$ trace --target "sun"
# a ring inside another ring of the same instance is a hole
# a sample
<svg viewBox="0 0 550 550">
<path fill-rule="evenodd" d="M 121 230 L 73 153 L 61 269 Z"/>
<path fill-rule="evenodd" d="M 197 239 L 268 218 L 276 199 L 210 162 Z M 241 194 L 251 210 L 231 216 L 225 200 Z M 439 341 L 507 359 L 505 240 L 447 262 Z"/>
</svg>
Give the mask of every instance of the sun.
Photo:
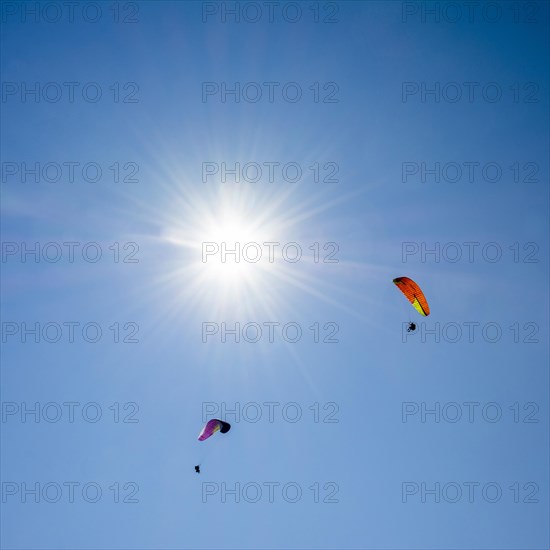
<svg viewBox="0 0 550 550">
<path fill-rule="evenodd" d="M 189 194 L 178 204 L 172 204 L 172 213 L 179 209 L 179 216 L 172 214 L 170 223 L 165 226 L 161 239 L 177 247 L 177 261 L 180 265 L 172 272 L 171 279 L 177 276 L 181 285 L 181 302 L 194 305 L 201 310 L 235 314 L 273 312 L 276 302 L 281 300 L 276 297 L 284 286 L 281 282 L 285 267 L 284 262 L 274 258 L 273 248 L 285 242 L 286 222 L 273 208 L 273 203 L 259 201 L 257 196 L 223 188 L 205 200 L 197 194 Z"/>
<path fill-rule="evenodd" d="M 201 242 L 201 260 L 205 281 L 214 282 L 222 287 L 230 287 L 234 290 L 238 287 L 245 289 L 261 282 L 262 270 L 265 266 L 266 243 L 268 238 L 266 231 L 248 218 L 246 213 L 226 210 L 219 217 L 213 220 L 204 229 L 204 236 Z"/>
</svg>

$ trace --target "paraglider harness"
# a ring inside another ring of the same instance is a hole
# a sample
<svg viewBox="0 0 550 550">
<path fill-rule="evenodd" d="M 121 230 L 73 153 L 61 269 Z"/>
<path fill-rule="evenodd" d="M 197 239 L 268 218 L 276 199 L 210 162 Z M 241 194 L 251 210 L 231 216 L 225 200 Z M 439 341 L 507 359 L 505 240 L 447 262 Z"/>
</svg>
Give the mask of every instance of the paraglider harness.
<svg viewBox="0 0 550 550">
<path fill-rule="evenodd" d="M 416 329 L 416 324 L 413 322 L 409 322 L 409 325 L 407 329 L 407 332 L 414 332 Z"/>
<path fill-rule="evenodd" d="M 200 465 L 196 465 L 195 467 L 195 471 L 196 473 L 200 473 Z"/>
</svg>

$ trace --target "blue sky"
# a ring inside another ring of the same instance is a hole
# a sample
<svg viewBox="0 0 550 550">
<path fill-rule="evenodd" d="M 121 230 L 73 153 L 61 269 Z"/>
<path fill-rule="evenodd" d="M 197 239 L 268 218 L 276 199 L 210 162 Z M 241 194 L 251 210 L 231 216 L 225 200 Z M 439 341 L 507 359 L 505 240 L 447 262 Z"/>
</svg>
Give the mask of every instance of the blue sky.
<svg viewBox="0 0 550 550">
<path fill-rule="evenodd" d="M 302 15 L 294 23 L 295 6 L 278 3 L 271 22 L 264 3 L 248 3 L 263 12 L 256 23 L 248 10 L 238 22 L 222 11 L 235 3 L 145 2 L 78 6 L 72 14 L 60 2 L 33 16 L 33 2 L 2 5 L 2 379 L 2 547 L 15 549 L 83 548 L 416 548 L 549 548 L 548 314 L 548 4 L 499 4 L 495 13 L 479 8 L 469 20 L 465 3 L 319 2 L 319 22 L 307 2 L 298 4 Z M 276 169 L 274 181 L 224 181 L 218 175 L 203 180 L 203 163 L 299 165 L 303 178 L 293 183 Z M 235 243 L 262 243 L 261 262 L 222 262 L 218 254 L 201 261 L 202 242 Z M 406 274 L 424 288 L 432 315 L 421 319 L 391 282 Z M 215 411 L 233 425 L 229 433 L 198 443 L 206 406 Z M 203 99 L 203 83 L 264 90 L 258 102 L 212 94 Z M 222 340 L 221 323 L 264 327 L 259 342 Z M 289 242 L 299 243 L 304 256 L 293 264 L 280 251 Z M 279 329 L 290 322 L 303 331 L 297 343 L 286 342 Z M 304 94 L 296 103 L 284 99 L 281 90 L 293 81 Z M 337 263 L 315 262 L 315 242 L 322 256 L 334 250 Z M 445 167 L 438 182 L 430 172 L 422 182 L 422 164 L 429 170 Z M 281 242 L 271 263 L 264 242 Z M 51 493 L 21 496 L 37 483 Z M 38 181 L 23 169 L 39 163 Z M 404 333 L 403 324 L 415 320 L 417 333 Z M 21 91 L 39 85 L 39 100 Z M 39 257 L 21 254 L 38 242 Z M 266 82 L 275 82 L 273 102 L 266 94 Z M 313 181 L 313 164 L 321 165 L 321 181 Z M 271 343 L 265 323 L 278 323 Z M 39 417 L 22 415 L 39 402 Z M 204 323 L 221 331 L 206 338 Z M 420 413 L 439 406 L 440 418 Z M 40 332 L 22 337 L 23 324 Z M 322 181 L 336 165 L 335 182 Z M 422 98 L 421 88 L 440 91 Z M 67 483 L 78 484 L 71 500 Z M 73 102 L 66 82 L 75 82 Z M 336 329 L 332 344 L 321 341 Z M 229 491 L 238 487 L 239 503 Z M 292 503 L 296 486 L 303 493 Z"/>
</svg>

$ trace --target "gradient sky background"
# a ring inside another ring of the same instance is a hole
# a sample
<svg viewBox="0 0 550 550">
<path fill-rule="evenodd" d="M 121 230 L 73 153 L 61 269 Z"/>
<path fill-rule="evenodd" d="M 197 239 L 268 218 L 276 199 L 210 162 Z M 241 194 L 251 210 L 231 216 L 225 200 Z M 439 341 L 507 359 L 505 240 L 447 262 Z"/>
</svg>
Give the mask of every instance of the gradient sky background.
<svg viewBox="0 0 550 550">
<path fill-rule="evenodd" d="M 279 3 L 271 23 L 265 10 L 259 22 L 222 20 L 222 6 L 203 21 L 203 4 L 192 2 L 139 2 L 135 23 L 115 23 L 108 2 L 97 22 L 85 21 L 80 3 L 71 22 L 65 7 L 59 22 L 35 21 L 21 3 L 2 4 L 2 82 L 15 84 L 80 82 L 74 103 L 65 95 L 55 103 L 14 94 L 2 96 L 2 239 L 3 243 L 99 242 L 104 256 L 96 264 L 64 254 L 59 262 L 21 260 L 21 253 L 2 258 L 2 323 L 6 323 L 97 322 L 104 332 L 96 344 L 85 342 L 77 329 L 74 342 L 21 341 L 21 335 L 6 336 L 2 346 L 2 410 L 51 402 L 98 402 L 104 415 L 97 423 L 68 419 L 67 408 L 58 423 L 4 414 L 2 425 L 2 483 L 97 482 L 104 492 L 97 503 L 84 502 L 78 488 L 72 504 L 66 492 L 56 504 L 3 494 L 1 542 L 3 548 L 205 548 L 534 548 L 549 548 L 548 207 L 548 3 L 502 3 L 500 18 L 480 8 L 469 22 L 465 3 L 458 22 L 451 7 L 436 21 L 420 11 L 435 4 L 418 3 L 414 15 L 400 2 L 340 2 L 332 23 L 322 22 L 332 7 L 320 2 L 321 22 L 303 2 L 299 22 L 284 21 Z M 228 216 L 246 241 L 299 242 L 305 250 L 302 261 L 248 264 L 235 281 L 230 266 L 200 262 L 200 243 L 227 231 Z M 217 177 L 202 183 L 202 162 L 267 162 L 297 162 L 305 170 L 302 181 L 221 182 Z M 303 328 L 302 340 L 293 344 L 264 336 L 259 343 L 201 341 L 201 323 L 296 322 Z M 202 83 L 298 82 L 304 93 L 301 100 L 221 101 L 219 94 L 201 101 Z M 231 432 L 197 443 L 205 403 L 281 403 L 271 423 L 265 407 L 258 423 L 228 415 Z M 473 102 L 402 96 L 402 83 L 495 82 L 503 90 L 500 101 L 485 101 L 477 88 Z M 402 163 L 496 163 L 503 169 L 499 181 L 486 181 L 478 172 L 455 183 L 402 175 Z M 9 174 L 10 167 L 36 163 L 97 162 L 103 171 L 99 182 L 69 181 L 66 172 L 58 183 Z M 402 403 L 480 402 L 472 423 L 464 416 L 456 423 L 402 416 Z M 415 495 L 402 502 L 402 483 L 480 483 L 472 503 L 466 491 L 456 504 Z M 280 482 L 271 504 L 266 486 L 258 503 L 218 495 L 202 500 L 203 483 L 234 484 Z M 471 263 L 464 246 L 460 262 L 416 254 L 402 260 L 403 243 L 463 243 L 480 242 Z M 421 319 L 391 282 L 405 274 L 421 284 L 431 305 L 431 317 Z M 422 330 L 457 322 L 465 332 L 456 344 L 418 333 L 402 341 L 402 322 L 417 320 Z M 339 263 L 315 263 L 308 248 L 313 243 L 337 242 Z M 316 323 L 338 323 L 337 343 L 314 343 L 309 327 Z M 338 84 L 337 103 L 314 102 L 309 87 L 315 82 Z M 139 343 L 115 343 L 109 325 L 137 323 Z M 313 182 L 309 165 L 338 163 L 337 182 Z M 110 485 L 136 483 L 138 503 L 114 503 Z M 110 245 L 137 242 L 137 263 L 114 262 Z M 113 422 L 111 405 L 137 402 L 136 423 Z M 137 163 L 137 182 L 114 182 L 109 165 Z M 113 83 L 137 83 L 136 103 L 114 102 Z M 86 82 L 97 82 L 104 94 L 98 103 L 85 102 L 79 92 Z M 279 488 L 290 481 L 299 484 L 304 494 L 296 504 L 284 501 Z M 296 423 L 285 421 L 280 412 L 288 402 L 298 403 L 304 416 Z M 481 497 L 481 485 L 495 481 L 503 490 L 499 503 Z M 480 408 L 491 401 L 503 410 L 500 422 L 484 421 Z M 499 342 L 488 343 L 480 329 L 491 321 L 503 329 Z M 480 251 L 490 241 L 502 248 L 501 260 L 491 263 Z M 328 481 L 337 485 L 336 503 L 322 503 Z M 465 322 L 481 323 L 470 343 Z M 320 483 L 321 502 L 315 503 L 310 485 Z M 510 486 L 519 482 L 521 502 L 515 503 Z M 311 406 L 318 402 L 322 420 L 315 423 Z M 119 3 L 121 17 L 130 15 L 130 5 Z M 536 502 L 522 502 L 530 493 L 536 483 Z M 514 422 L 513 403 L 519 404 L 520 422 Z M 335 408 L 336 403 L 335 423 L 322 421 Z M 520 166 L 520 181 L 514 181 L 513 164 Z M 519 343 L 510 327 L 518 322 Z M 192 469 L 201 460 L 202 475 Z M 533 165 L 539 171 L 526 181 Z"/>
</svg>

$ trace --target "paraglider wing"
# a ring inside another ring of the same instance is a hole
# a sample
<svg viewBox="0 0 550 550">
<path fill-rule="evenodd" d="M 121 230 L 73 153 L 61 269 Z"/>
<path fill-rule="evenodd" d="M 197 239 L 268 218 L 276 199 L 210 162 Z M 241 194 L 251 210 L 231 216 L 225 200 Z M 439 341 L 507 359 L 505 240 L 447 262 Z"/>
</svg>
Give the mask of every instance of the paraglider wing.
<svg viewBox="0 0 550 550">
<path fill-rule="evenodd" d="M 203 441 L 207 439 L 219 430 L 222 433 L 227 433 L 231 427 L 230 424 L 225 422 L 218 419 L 210 419 L 205 425 L 199 435 L 198 440 Z"/>
<path fill-rule="evenodd" d="M 420 287 L 411 279 L 407 277 L 399 277 L 393 280 L 396 285 L 411 303 L 416 310 L 423 316 L 428 316 L 430 313 L 430 309 L 427 301 Z"/>
</svg>

